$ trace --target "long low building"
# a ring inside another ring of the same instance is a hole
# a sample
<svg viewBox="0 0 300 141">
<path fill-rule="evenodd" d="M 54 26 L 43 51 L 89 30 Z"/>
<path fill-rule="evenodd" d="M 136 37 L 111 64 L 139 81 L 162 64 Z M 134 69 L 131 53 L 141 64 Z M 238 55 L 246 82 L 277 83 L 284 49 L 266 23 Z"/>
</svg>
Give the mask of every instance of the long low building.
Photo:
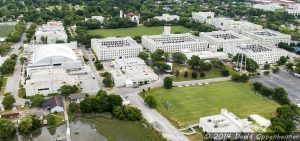
<svg viewBox="0 0 300 141">
<path fill-rule="evenodd" d="M 181 52 L 188 58 L 186 59 L 191 59 L 192 56 L 197 56 L 201 59 L 205 60 L 212 59 L 216 59 L 225 60 L 229 59 L 228 56 L 229 55 L 223 52 L 216 52 L 208 51 L 196 52 L 192 52 L 189 50 L 182 50 Z"/>
<path fill-rule="evenodd" d="M 232 44 L 225 47 L 223 51 L 226 53 L 234 55 L 239 54 L 243 54 L 257 62 L 259 65 L 263 65 L 267 63 L 275 63 L 279 60 L 281 56 L 287 56 L 287 52 L 284 50 L 273 47 L 269 47 L 265 45 L 262 45 L 258 43 L 250 44 Z"/>
<path fill-rule="evenodd" d="M 199 35 L 200 39 L 202 39 L 208 41 L 209 44 L 217 47 L 218 48 L 224 48 L 227 44 L 238 43 L 248 43 L 252 42 L 252 39 L 249 37 L 236 33 L 232 31 L 215 31 L 211 32 L 201 32 Z"/>
<path fill-rule="evenodd" d="M 47 24 L 43 24 L 42 27 L 38 28 L 36 32 L 34 37 L 37 43 L 46 43 L 51 44 L 59 42 L 64 42 L 65 44 L 68 40 L 68 37 L 65 30 L 62 22 L 58 21 L 50 21 L 52 22 L 47 22 Z"/>
<path fill-rule="evenodd" d="M 261 29 L 261 30 L 243 31 L 241 31 L 241 35 L 242 34 L 251 38 L 263 44 L 270 45 L 274 45 L 276 46 L 281 42 L 285 43 L 290 44 L 291 40 L 291 35 L 284 34 L 277 31 L 275 31 L 268 29 Z"/>
<path fill-rule="evenodd" d="M 207 24 L 212 25 L 221 30 L 226 30 L 224 31 L 230 30 L 239 33 L 241 33 L 242 29 L 244 31 L 248 31 L 261 29 L 264 28 L 260 25 L 255 24 L 247 21 L 236 21 L 229 18 L 225 18 L 219 17 L 221 18 L 214 18 L 207 21 Z"/>
<path fill-rule="evenodd" d="M 57 93 L 59 88 L 64 85 L 76 85 L 82 88 L 82 92 L 98 92 L 98 86 L 96 81 L 93 77 L 89 68 L 82 63 L 82 58 L 77 47 L 77 43 L 73 42 L 74 43 L 54 44 L 48 44 L 44 45 L 40 44 L 36 45 L 24 45 L 25 51 L 25 55 L 28 60 L 26 71 L 25 82 L 26 95 L 31 96 L 37 94 L 47 95 L 53 93 Z"/>
<path fill-rule="evenodd" d="M 131 87 L 135 85 L 138 85 L 140 82 L 143 83 L 146 81 L 149 83 L 155 81 L 159 79 L 158 75 L 154 73 L 154 71 L 151 67 L 147 66 L 145 62 L 142 59 L 138 58 L 128 58 L 124 59 L 117 59 L 113 61 L 112 62 L 108 71 L 110 71 L 113 77 L 115 85 L 118 87 L 124 87 L 122 86 Z"/>
<path fill-rule="evenodd" d="M 164 26 L 164 33 L 161 35 L 152 35 L 142 36 L 142 44 L 145 48 L 151 52 L 153 52 L 158 49 L 160 49 L 170 53 L 178 52 L 184 49 L 188 49 L 192 51 L 201 51 L 216 50 L 214 46 L 210 46 L 206 41 L 200 39 L 193 35 L 188 33 L 184 34 L 171 34 L 171 27 L 166 26 L 165 28 Z"/>
<path fill-rule="evenodd" d="M 109 60 L 126 58 L 137 57 L 138 55 L 142 50 L 143 49 L 141 45 L 140 45 L 134 40 L 130 37 L 125 37 L 119 38 L 111 37 L 113 38 L 97 39 L 92 39 L 91 42 L 91 46 L 92 48 L 99 60 Z"/>
</svg>

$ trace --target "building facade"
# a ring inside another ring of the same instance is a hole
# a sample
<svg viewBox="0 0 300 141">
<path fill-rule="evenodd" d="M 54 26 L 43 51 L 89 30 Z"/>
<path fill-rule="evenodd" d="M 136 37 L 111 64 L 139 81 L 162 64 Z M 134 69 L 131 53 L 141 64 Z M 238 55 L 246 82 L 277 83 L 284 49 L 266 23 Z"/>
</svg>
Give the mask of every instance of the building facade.
<svg viewBox="0 0 300 141">
<path fill-rule="evenodd" d="M 277 31 L 275 31 L 268 29 L 261 29 L 261 30 L 243 31 L 240 33 L 251 38 L 261 43 L 261 44 L 272 45 L 278 46 L 278 43 L 282 42 L 285 43 L 290 44 L 291 40 L 291 35 L 284 34 Z"/>
<path fill-rule="evenodd" d="M 211 46 L 205 41 L 199 39 L 191 34 L 188 33 L 184 34 L 171 34 L 171 27 L 165 27 L 164 33 L 161 35 L 150 35 L 142 36 L 142 44 L 145 48 L 151 52 L 153 52 L 158 49 L 165 50 L 163 51 L 171 53 L 176 52 L 178 52 L 184 49 L 188 49 L 192 51 L 202 51 L 215 50 L 213 46 Z"/>
<path fill-rule="evenodd" d="M 91 42 L 91 46 L 92 48 L 99 60 L 109 60 L 126 58 L 137 57 L 140 51 L 141 53 L 142 49 L 142 46 L 137 43 L 137 42 L 130 37 L 126 37 L 118 38 L 112 37 L 114 38 L 96 39 L 92 39 Z"/>
<path fill-rule="evenodd" d="M 220 48 L 224 48 L 227 44 L 238 43 L 247 43 L 252 42 L 252 39 L 246 36 L 236 33 L 232 31 L 215 31 L 211 32 L 201 32 L 199 35 L 200 39 L 206 40 L 209 44 L 215 46 L 219 49 Z"/>
<path fill-rule="evenodd" d="M 206 23 L 212 19 L 214 19 L 214 12 L 192 12 L 192 18 L 194 21 L 202 23 Z"/>
<path fill-rule="evenodd" d="M 58 21 L 50 21 L 52 22 L 47 22 L 47 24 L 43 24 L 42 27 L 38 28 L 36 32 L 34 37 L 36 42 L 39 43 L 46 43 L 51 44 L 59 42 L 64 42 L 65 44 L 68 40 L 68 37 L 65 30 L 62 22 Z"/>
<path fill-rule="evenodd" d="M 263 65 L 267 63 L 273 64 L 277 62 L 280 58 L 282 56 L 287 56 L 287 52 L 284 50 L 273 47 L 269 47 L 265 45 L 262 45 L 258 43 L 253 43 L 251 44 L 232 44 L 225 47 L 223 51 L 226 53 L 234 55 L 239 54 L 243 54 L 247 57 L 252 59 L 260 65 Z"/>
</svg>

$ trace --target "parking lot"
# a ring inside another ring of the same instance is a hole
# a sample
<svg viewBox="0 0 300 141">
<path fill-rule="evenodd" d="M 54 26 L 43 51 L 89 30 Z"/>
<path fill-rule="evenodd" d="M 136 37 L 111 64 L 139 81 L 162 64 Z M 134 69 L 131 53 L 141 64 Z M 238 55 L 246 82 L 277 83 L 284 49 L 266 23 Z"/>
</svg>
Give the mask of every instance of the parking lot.
<svg viewBox="0 0 300 141">
<path fill-rule="evenodd" d="M 267 86 L 274 88 L 275 87 L 282 87 L 288 92 L 288 96 L 293 103 L 296 104 L 300 104 L 300 79 L 295 77 L 291 74 L 286 72 L 280 71 L 279 73 L 275 74 L 272 73 L 268 76 L 263 76 L 263 75 L 257 78 L 252 79 L 252 81 L 257 81 L 262 83 Z"/>
</svg>

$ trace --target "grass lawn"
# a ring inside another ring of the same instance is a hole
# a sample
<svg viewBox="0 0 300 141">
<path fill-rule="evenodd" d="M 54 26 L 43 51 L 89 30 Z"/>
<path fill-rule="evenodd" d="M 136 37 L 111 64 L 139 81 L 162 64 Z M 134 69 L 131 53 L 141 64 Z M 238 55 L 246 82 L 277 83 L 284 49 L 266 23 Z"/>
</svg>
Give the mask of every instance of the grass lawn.
<svg viewBox="0 0 300 141">
<path fill-rule="evenodd" d="M 249 83 L 240 83 L 229 81 L 211 83 L 207 85 L 199 86 L 182 87 L 182 88 L 175 87 L 171 89 L 157 88 L 145 93 L 145 94 L 141 96 L 150 95 L 154 96 L 157 101 L 158 105 L 158 110 L 171 120 L 176 126 L 181 127 L 186 127 L 187 125 L 199 122 L 199 118 L 204 116 L 208 116 L 216 114 L 219 114 L 221 109 L 225 108 L 234 113 L 241 118 L 245 118 L 252 114 L 258 114 L 266 118 L 270 118 L 275 116 L 276 110 L 280 105 L 273 101 L 267 98 L 257 94 L 251 88 Z"/>
<path fill-rule="evenodd" d="M 108 140 L 113 141 L 164 141 L 164 139 L 155 131 L 147 125 L 143 123 L 137 122 L 127 121 L 123 121 L 114 119 L 110 119 L 99 117 L 95 117 L 97 118 L 80 118 L 81 121 L 88 122 L 94 124 L 95 124 L 97 131 L 101 134 L 108 138 Z"/>
<path fill-rule="evenodd" d="M 128 36 L 135 37 L 133 36 L 151 35 L 157 35 L 162 34 L 163 30 L 163 26 L 149 27 L 140 26 L 136 27 L 126 28 L 108 29 L 104 29 L 90 30 L 89 29 L 88 34 L 93 35 L 100 35 L 104 37 L 115 37 L 119 36 L 123 37 Z M 185 33 L 190 32 L 191 30 L 182 26 L 172 26 L 172 33 L 178 32 Z"/>
<path fill-rule="evenodd" d="M 54 115 L 56 123 L 54 124 L 56 125 L 48 126 L 48 128 L 51 128 L 56 127 L 65 123 L 64 116 L 64 112 L 60 112 L 52 114 L 53 115 Z M 47 119 L 47 118 L 48 117 L 44 118 Z"/>
<path fill-rule="evenodd" d="M 3 86 L 1 88 L 0 92 L 0 96 L 4 95 L 7 81 L 7 77 L 3 77 Z"/>
<path fill-rule="evenodd" d="M 0 25 L 0 37 L 5 37 L 11 33 L 14 29 L 14 25 Z"/>
<path fill-rule="evenodd" d="M 200 73 L 199 71 L 195 71 L 198 72 L 198 77 L 195 79 L 192 78 L 191 75 L 192 71 L 193 71 L 189 66 L 184 64 L 185 65 L 181 65 L 173 63 L 173 71 L 174 75 L 175 73 L 178 69 L 180 73 L 178 77 L 173 77 L 174 79 L 172 80 L 177 81 L 187 81 L 191 80 L 204 79 L 214 78 L 223 77 L 221 73 L 221 70 L 219 69 L 212 69 L 209 71 L 207 71 L 205 77 L 203 78 L 200 77 Z M 233 71 L 232 66 L 229 65 L 225 65 L 225 67 L 229 70 L 230 74 L 231 75 L 236 73 L 238 72 Z M 189 74 L 188 78 L 184 77 L 184 73 L 186 70 Z"/>
</svg>

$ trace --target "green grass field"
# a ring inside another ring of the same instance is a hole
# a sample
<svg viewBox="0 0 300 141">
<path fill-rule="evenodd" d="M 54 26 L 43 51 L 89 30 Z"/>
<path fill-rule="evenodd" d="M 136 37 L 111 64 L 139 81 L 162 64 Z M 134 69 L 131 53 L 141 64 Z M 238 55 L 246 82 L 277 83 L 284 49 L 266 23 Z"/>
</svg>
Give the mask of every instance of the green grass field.
<svg viewBox="0 0 300 141">
<path fill-rule="evenodd" d="M 275 116 L 276 110 L 280 105 L 275 102 L 270 100 L 267 98 L 257 94 L 254 92 L 248 83 L 240 83 L 229 81 L 224 81 L 201 86 L 197 86 L 183 87 L 181 88 L 175 87 L 171 89 L 157 88 L 145 93 L 146 94 L 142 96 L 149 95 L 153 95 L 157 101 L 158 105 L 158 110 L 171 120 L 176 126 L 180 127 L 184 127 L 190 124 L 199 122 L 199 118 L 204 116 L 208 116 L 216 114 L 219 114 L 221 109 L 225 108 L 236 114 L 238 117 L 245 118 L 252 114 L 258 114 L 266 118 L 270 118 Z"/>
<path fill-rule="evenodd" d="M 14 29 L 14 26 L 12 25 L 0 25 L 0 37 L 5 37 L 11 33 Z"/>
<path fill-rule="evenodd" d="M 128 36 L 135 37 L 133 36 L 151 35 L 157 35 L 162 34 L 163 30 L 163 26 L 151 27 L 138 26 L 138 27 L 125 28 L 109 29 L 104 29 L 90 30 L 89 29 L 88 34 L 93 35 L 100 35 L 104 37 L 118 37 L 116 36 L 124 37 Z M 181 33 L 186 33 L 191 31 L 191 30 L 182 26 L 172 26 L 172 33 L 180 32 Z"/>
<path fill-rule="evenodd" d="M 106 137 L 108 137 L 108 140 L 117 141 L 164 141 L 164 139 L 156 132 L 147 125 L 143 125 L 142 123 L 129 121 L 124 121 L 112 119 L 98 117 L 96 118 L 80 118 L 80 120 L 86 122 L 91 123 L 95 125 L 98 132 Z"/>
<path fill-rule="evenodd" d="M 204 78 L 202 78 L 200 77 L 200 73 L 199 71 L 195 71 L 198 72 L 198 77 L 195 79 L 192 78 L 191 75 L 191 74 L 193 70 L 188 66 L 184 64 L 185 65 L 181 65 L 173 63 L 173 73 L 175 74 L 178 69 L 180 73 L 178 77 L 173 77 L 173 80 L 176 81 L 187 81 L 191 80 L 205 79 L 214 78 L 223 77 L 221 73 L 221 69 L 211 69 L 210 71 L 204 72 L 206 73 Z M 238 72 L 233 71 L 232 66 L 230 65 L 225 65 L 225 66 L 229 71 L 230 75 L 236 74 Z M 184 72 L 187 71 L 189 75 L 188 77 L 184 77 Z"/>
</svg>

